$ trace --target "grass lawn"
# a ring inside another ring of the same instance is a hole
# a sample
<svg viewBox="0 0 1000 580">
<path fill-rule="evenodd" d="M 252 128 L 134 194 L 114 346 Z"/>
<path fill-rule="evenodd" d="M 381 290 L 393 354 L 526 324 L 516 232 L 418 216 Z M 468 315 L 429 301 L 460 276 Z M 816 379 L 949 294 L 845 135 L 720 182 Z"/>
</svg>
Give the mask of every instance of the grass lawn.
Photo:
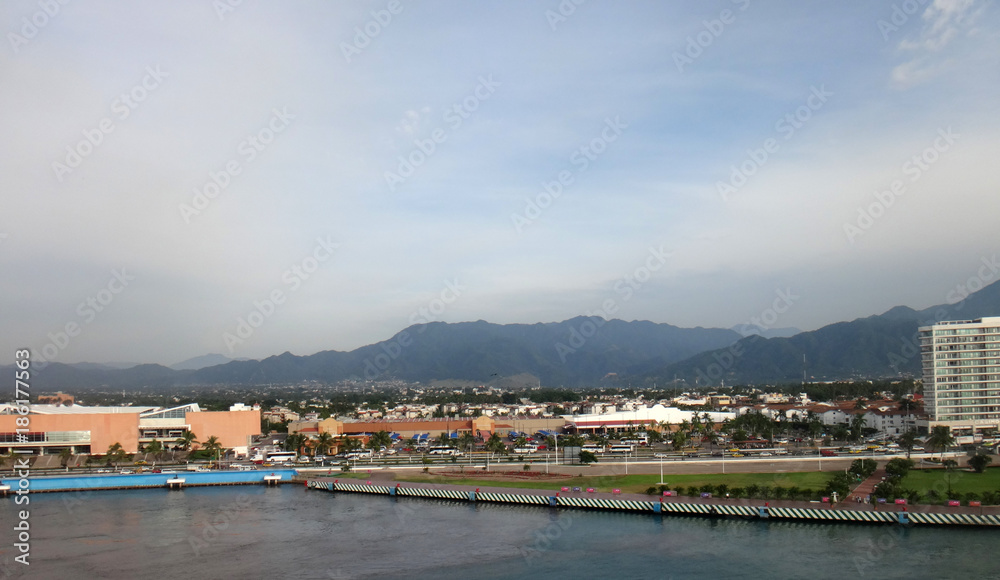
<svg viewBox="0 0 1000 580">
<path fill-rule="evenodd" d="M 963 470 L 956 470 L 951 473 L 951 489 L 957 493 L 1000 491 L 1000 467 L 992 467 L 987 469 L 981 474 Z M 922 494 L 930 490 L 935 489 L 941 493 L 948 489 L 948 474 L 943 468 L 933 469 L 911 470 L 904 479 L 902 484 L 903 488 L 912 489 Z"/>
<path fill-rule="evenodd" d="M 641 493 L 651 486 L 659 486 L 660 476 L 656 474 L 575 477 L 558 480 L 536 480 L 498 481 L 487 479 L 459 478 L 420 474 L 408 474 L 397 474 L 396 481 L 405 481 L 462 485 L 485 487 L 513 487 L 558 490 L 563 486 L 593 487 L 599 491 L 609 491 L 615 487 L 626 493 Z M 681 487 L 725 484 L 732 488 L 752 485 L 789 488 L 794 486 L 803 489 L 822 489 L 830 477 L 828 473 L 810 472 L 786 473 L 699 474 L 679 474 L 665 475 L 664 480 L 672 490 Z"/>
</svg>

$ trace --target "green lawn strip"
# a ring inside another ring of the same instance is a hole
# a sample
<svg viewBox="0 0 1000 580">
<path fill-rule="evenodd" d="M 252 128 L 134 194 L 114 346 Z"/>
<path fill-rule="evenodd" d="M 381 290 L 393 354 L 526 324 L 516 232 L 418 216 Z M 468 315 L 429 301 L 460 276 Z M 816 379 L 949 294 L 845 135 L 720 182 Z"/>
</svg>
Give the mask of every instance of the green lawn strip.
<svg viewBox="0 0 1000 580">
<path fill-rule="evenodd" d="M 659 487 L 660 476 L 654 474 L 593 476 L 575 477 L 558 480 L 537 480 L 529 479 L 513 481 L 499 481 L 488 479 L 459 478 L 420 474 L 396 474 L 396 481 L 404 481 L 475 486 L 480 487 L 500 487 L 546 489 L 558 491 L 562 487 L 592 487 L 599 491 L 606 492 L 617 488 L 626 493 L 641 493 L 651 486 Z M 761 486 L 808 489 L 821 489 L 825 486 L 830 474 L 815 472 L 795 472 L 787 473 L 696 474 L 672 474 L 663 476 L 670 489 L 686 488 L 691 486 L 700 487 L 707 484 L 715 486 L 724 484 L 730 487 L 746 487 L 754 484 Z"/>
<path fill-rule="evenodd" d="M 990 491 L 1000 491 L 1000 468 L 987 468 L 982 474 L 961 470 L 955 470 L 950 474 L 951 482 L 951 488 L 954 493 L 982 493 Z M 910 471 L 902 482 L 902 487 L 914 490 L 924 495 L 928 490 L 935 490 L 944 495 L 948 487 L 948 474 L 943 468 L 935 469 L 915 469 Z"/>
</svg>

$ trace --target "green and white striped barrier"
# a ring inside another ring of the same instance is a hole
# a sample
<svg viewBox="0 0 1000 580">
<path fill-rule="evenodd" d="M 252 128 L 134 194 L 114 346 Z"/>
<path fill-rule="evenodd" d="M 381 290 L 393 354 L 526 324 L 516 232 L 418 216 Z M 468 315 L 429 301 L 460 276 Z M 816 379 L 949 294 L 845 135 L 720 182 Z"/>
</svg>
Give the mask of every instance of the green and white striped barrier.
<svg viewBox="0 0 1000 580">
<path fill-rule="evenodd" d="M 1000 526 L 1000 515 L 984 515 L 957 513 L 935 513 L 795 508 L 742 505 L 636 501 L 560 495 L 554 496 L 507 493 L 474 492 L 443 489 L 391 487 L 379 485 L 348 483 L 312 480 L 305 483 L 307 488 L 335 491 L 467 501 L 560 507 L 587 508 L 625 512 L 656 513 L 663 515 L 684 515 L 749 517 L 779 521 L 848 522 L 879 524 L 891 523 L 929 525 Z"/>
<path fill-rule="evenodd" d="M 570 497 L 558 496 L 556 505 L 563 506 L 628 511 L 653 512 L 654 508 L 652 502 L 646 502 L 623 500 L 612 500 L 582 497 Z"/>
<path fill-rule="evenodd" d="M 365 493 L 383 495 L 390 495 L 390 488 L 387 486 L 359 484 L 336 482 L 334 486 L 336 491 L 345 491 L 361 493 Z"/>
<path fill-rule="evenodd" d="M 464 491 L 435 489 L 417 488 L 409 488 L 397 487 L 395 495 L 399 496 L 422 497 L 459 500 L 469 501 L 469 493 Z"/>
<path fill-rule="evenodd" d="M 475 492 L 475 501 L 519 504 L 540 505 L 549 505 L 550 501 L 548 496 L 538 495 L 527 495 L 517 494 L 497 493 Z"/>
<path fill-rule="evenodd" d="M 769 507 L 768 512 L 770 518 L 778 518 L 835 521 L 879 523 L 892 523 L 897 522 L 897 516 L 893 513 L 882 511 L 862 511 L 829 509 L 823 510 L 815 509 Z"/>
<path fill-rule="evenodd" d="M 917 524 L 961 525 L 975 525 L 1000 526 L 1000 516 L 994 515 L 959 514 L 937 513 L 918 513 L 908 512 L 910 522 Z"/>
<path fill-rule="evenodd" d="M 720 515 L 750 517 L 758 517 L 758 509 L 752 506 L 736 505 L 721 505 L 693 504 L 669 502 L 664 502 L 661 504 L 661 513 L 680 514 L 707 515 Z"/>
</svg>

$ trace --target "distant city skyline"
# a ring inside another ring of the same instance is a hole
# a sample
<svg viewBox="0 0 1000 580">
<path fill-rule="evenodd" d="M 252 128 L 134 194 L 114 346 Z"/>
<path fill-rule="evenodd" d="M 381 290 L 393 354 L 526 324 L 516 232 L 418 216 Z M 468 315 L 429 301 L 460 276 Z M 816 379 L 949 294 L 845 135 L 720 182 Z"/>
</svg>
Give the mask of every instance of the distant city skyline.
<svg viewBox="0 0 1000 580">
<path fill-rule="evenodd" d="M 1000 133 L 998 9 L 984 0 L 850 3 L 732 0 L 692 3 L 627 2 L 459 3 L 231 3 L 133 4 L 5 2 L 0 7 L 6 45 L 0 51 L 0 109 L 7 137 L 0 146 L 4 212 L 0 216 L 0 365 L 13 362 L 15 349 L 26 347 L 55 362 L 147 361 L 167 365 L 209 353 L 250 358 L 354 348 L 384 340 L 415 322 L 484 320 L 498 324 L 556 322 L 582 315 L 722 328 L 753 324 L 809 330 L 905 305 L 918 309 L 949 303 L 1000 278 L 995 221 L 1000 212 L 1000 177 L 994 169 Z"/>
</svg>

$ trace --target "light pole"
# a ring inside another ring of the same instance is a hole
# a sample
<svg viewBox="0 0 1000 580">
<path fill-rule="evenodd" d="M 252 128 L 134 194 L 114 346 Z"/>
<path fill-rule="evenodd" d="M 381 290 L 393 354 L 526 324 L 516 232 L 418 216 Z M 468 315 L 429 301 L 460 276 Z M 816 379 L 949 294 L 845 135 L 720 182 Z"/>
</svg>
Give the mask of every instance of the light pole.
<svg viewBox="0 0 1000 580">
<path fill-rule="evenodd" d="M 661 453 L 660 462 L 660 482 L 658 482 L 662 485 L 664 484 L 663 477 L 663 458 Z"/>
</svg>

